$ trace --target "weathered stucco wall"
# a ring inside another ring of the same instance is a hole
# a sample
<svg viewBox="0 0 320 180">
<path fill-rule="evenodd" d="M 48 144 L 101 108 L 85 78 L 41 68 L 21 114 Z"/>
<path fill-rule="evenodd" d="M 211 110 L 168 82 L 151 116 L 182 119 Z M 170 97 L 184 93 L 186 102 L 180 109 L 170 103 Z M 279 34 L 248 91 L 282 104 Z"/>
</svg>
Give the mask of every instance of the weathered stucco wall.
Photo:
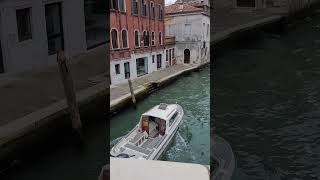
<svg viewBox="0 0 320 180">
<path fill-rule="evenodd" d="M 210 30 L 210 18 L 202 13 L 189 13 L 187 14 L 182 14 L 167 16 L 165 25 L 167 30 L 165 31 L 167 36 L 175 36 L 176 40 L 176 55 L 177 63 L 184 63 L 184 53 L 185 49 L 190 49 L 190 64 L 199 64 L 204 61 L 208 61 L 209 57 L 209 52 Z"/>
<path fill-rule="evenodd" d="M 0 35 L 5 72 L 12 73 L 33 69 L 41 68 L 47 66 L 56 64 L 56 55 L 48 55 L 48 43 L 46 30 L 45 7 L 46 4 L 52 3 L 52 1 L 30 0 L 8 0 L 0 2 L 0 12 L 1 16 L 0 23 Z M 62 8 L 62 17 L 65 46 L 66 55 L 70 57 L 78 55 L 87 51 L 85 30 L 84 5 L 83 0 L 71 0 L 65 1 L 61 0 Z M 25 41 L 19 42 L 16 15 L 16 9 L 22 9 L 25 8 L 31 8 L 31 20 L 30 18 L 32 33 L 32 38 Z"/>
</svg>

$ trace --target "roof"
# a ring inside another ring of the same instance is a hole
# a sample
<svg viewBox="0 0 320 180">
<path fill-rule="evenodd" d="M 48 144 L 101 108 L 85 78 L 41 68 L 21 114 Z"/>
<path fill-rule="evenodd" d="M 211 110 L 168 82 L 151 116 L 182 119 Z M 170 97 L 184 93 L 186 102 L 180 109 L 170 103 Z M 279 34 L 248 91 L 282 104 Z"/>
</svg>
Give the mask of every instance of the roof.
<svg viewBox="0 0 320 180">
<path fill-rule="evenodd" d="M 202 12 L 203 10 L 202 8 L 198 8 L 188 3 L 176 3 L 165 7 L 165 14 L 176 14 L 187 13 L 198 12 Z"/>
<path fill-rule="evenodd" d="M 172 113 L 176 111 L 177 107 L 177 105 L 175 104 L 171 104 L 167 105 L 167 106 L 165 110 L 159 109 L 159 105 L 156 106 L 151 109 L 143 114 L 145 116 L 151 116 L 159 118 L 165 120 L 169 120 L 169 118 L 174 114 Z"/>
</svg>

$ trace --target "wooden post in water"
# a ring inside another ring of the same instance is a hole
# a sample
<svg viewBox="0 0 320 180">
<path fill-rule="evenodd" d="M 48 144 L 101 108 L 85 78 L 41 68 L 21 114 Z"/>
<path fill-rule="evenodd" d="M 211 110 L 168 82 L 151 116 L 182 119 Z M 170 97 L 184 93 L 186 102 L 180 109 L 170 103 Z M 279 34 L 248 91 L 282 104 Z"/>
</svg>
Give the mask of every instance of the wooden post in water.
<svg viewBox="0 0 320 180">
<path fill-rule="evenodd" d="M 74 132 L 78 139 L 78 140 L 82 141 L 82 125 L 80 117 L 79 110 L 77 105 L 75 92 L 73 82 L 72 76 L 67 64 L 67 60 L 65 55 L 63 51 L 59 51 L 57 56 L 57 60 L 59 67 L 62 81 L 64 88 L 66 99 L 68 106 L 69 111 L 71 120 L 72 122 L 72 128 Z"/>
<path fill-rule="evenodd" d="M 136 107 L 136 101 L 133 89 L 131 80 L 129 79 L 128 78 L 128 83 L 130 90 L 132 100 L 134 107 L 135 109 Z"/>
</svg>

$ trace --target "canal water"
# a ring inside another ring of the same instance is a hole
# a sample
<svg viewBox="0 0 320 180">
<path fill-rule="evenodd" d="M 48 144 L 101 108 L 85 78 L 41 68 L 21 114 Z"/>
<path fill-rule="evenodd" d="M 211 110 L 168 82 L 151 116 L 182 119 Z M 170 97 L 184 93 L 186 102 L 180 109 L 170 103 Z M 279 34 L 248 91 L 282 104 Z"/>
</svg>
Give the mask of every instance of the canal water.
<svg viewBox="0 0 320 180">
<path fill-rule="evenodd" d="M 216 133 L 228 141 L 231 145 L 235 154 L 237 165 L 233 180 L 267 180 L 301 179 L 305 180 L 316 179 L 320 177 L 320 77 L 320 16 L 316 16 L 298 23 L 298 27 L 285 34 L 278 35 L 260 34 L 260 38 L 252 42 L 243 42 L 243 48 L 234 49 L 223 55 L 216 58 L 212 71 L 214 92 L 213 99 L 215 105 L 213 125 L 216 129 Z"/>
<path fill-rule="evenodd" d="M 209 159 L 210 155 L 210 124 L 209 126 L 210 118 L 210 80 L 209 76 L 210 68 L 206 67 L 199 72 L 195 72 L 185 77 L 183 77 L 174 82 L 170 85 L 152 94 L 141 102 L 138 103 L 136 110 L 132 109 L 125 110 L 112 118 L 110 122 L 110 147 L 112 147 L 137 124 L 142 113 L 148 110 L 152 107 L 161 103 L 178 103 L 183 107 L 185 114 L 181 125 L 171 144 L 160 159 L 160 160 L 180 162 L 195 163 L 209 165 L 210 161 Z"/>
<path fill-rule="evenodd" d="M 106 122 L 107 116 L 103 117 L 93 115 L 91 121 L 93 121 L 97 118 L 100 119 L 85 126 L 84 131 L 84 147 L 80 148 L 75 144 L 69 133 L 65 132 L 62 130 L 58 132 L 54 138 L 50 139 L 39 146 L 30 149 L 26 147 L 25 154 L 30 157 L 23 158 L 23 160 L 19 162 L 19 165 L 6 171 L 0 171 L 0 180 L 96 180 L 100 173 L 102 166 L 108 162 L 108 134 Z M 59 140 L 55 137 L 61 138 Z"/>
</svg>

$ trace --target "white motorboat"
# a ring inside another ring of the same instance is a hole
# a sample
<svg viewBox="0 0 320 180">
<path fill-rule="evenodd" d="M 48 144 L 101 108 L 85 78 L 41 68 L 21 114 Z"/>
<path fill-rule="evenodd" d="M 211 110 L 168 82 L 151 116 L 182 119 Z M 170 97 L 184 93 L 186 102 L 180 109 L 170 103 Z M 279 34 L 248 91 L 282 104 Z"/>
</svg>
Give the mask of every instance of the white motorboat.
<svg viewBox="0 0 320 180">
<path fill-rule="evenodd" d="M 111 149 L 110 154 L 112 157 L 129 158 L 141 159 L 152 160 L 157 160 L 161 155 L 175 135 L 183 118 L 184 112 L 181 106 L 177 104 L 166 104 L 162 103 L 152 108 L 148 111 L 142 114 L 139 122 L 134 129 L 125 136 Z"/>
</svg>

